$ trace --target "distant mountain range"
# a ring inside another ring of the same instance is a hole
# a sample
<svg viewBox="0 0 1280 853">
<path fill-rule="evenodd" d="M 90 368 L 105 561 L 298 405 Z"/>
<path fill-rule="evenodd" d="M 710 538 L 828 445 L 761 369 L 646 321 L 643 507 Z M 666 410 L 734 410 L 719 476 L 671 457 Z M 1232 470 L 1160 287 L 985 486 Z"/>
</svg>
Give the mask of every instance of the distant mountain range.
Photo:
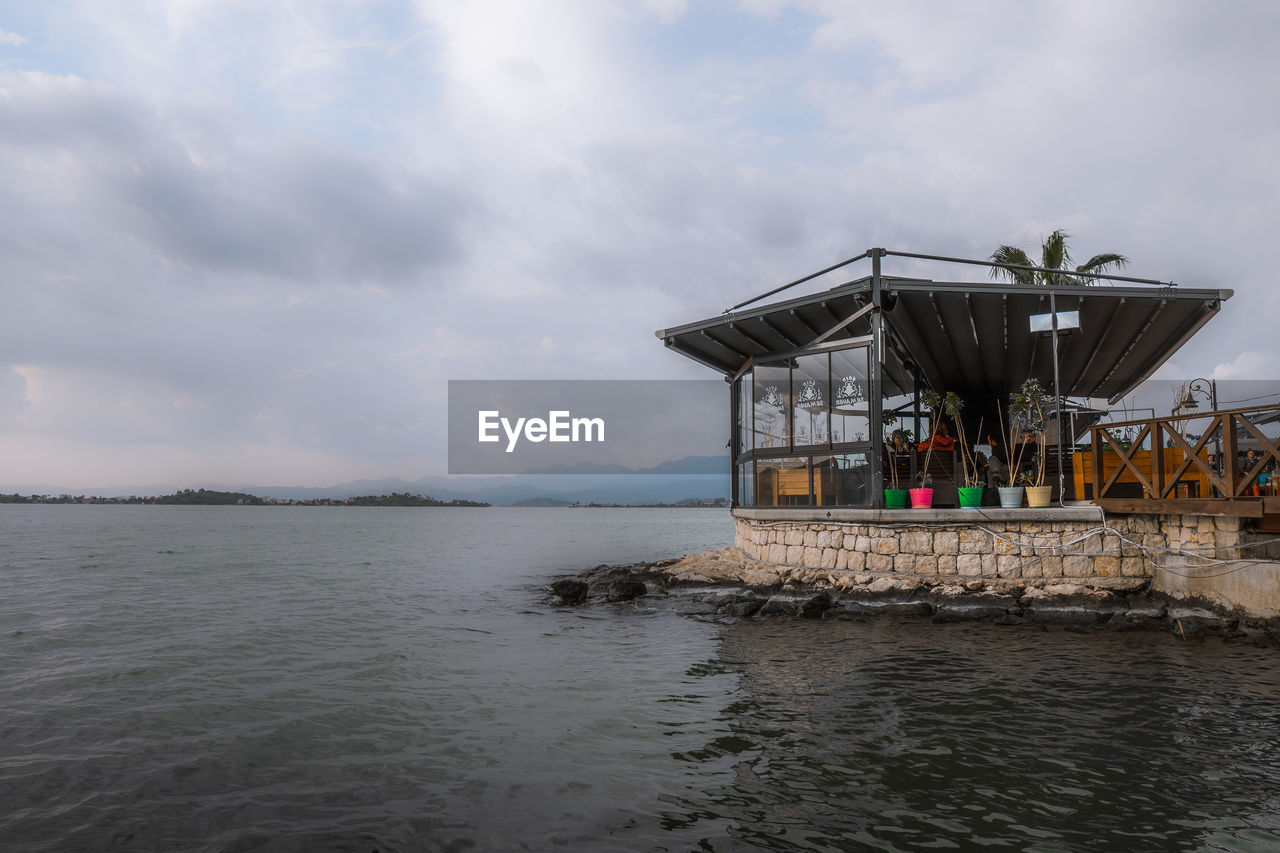
<svg viewBox="0 0 1280 853">
<path fill-rule="evenodd" d="M 194 483 L 181 486 L 161 484 L 73 489 L 47 484 L 23 485 L 0 485 L 0 493 L 94 495 L 106 497 L 174 494 L 182 488 L 201 488 L 246 493 L 262 497 L 302 500 L 411 492 L 447 501 L 457 499 L 480 500 L 500 507 L 544 497 L 548 502 L 615 503 L 674 503 L 687 498 L 728 498 L 730 494 L 729 461 L 728 456 L 713 457 L 688 457 L 640 470 L 598 471 L 553 467 L 542 473 L 505 476 L 430 476 L 411 481 L 400 478 L 365 479 L 324 487 L 265 486 L 249 484 Z"/>
</svg>

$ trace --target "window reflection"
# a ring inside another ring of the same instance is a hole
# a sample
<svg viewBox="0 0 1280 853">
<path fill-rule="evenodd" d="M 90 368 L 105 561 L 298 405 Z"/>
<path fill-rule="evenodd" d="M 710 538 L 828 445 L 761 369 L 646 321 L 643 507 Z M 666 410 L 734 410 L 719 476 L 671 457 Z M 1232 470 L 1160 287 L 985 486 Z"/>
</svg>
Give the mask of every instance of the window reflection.
<svg viewBox="0 0 1280 853">
<path fill-rule="evenodd" d="M 830 391 L 828 377 L 828 355 L 822 354 L 801 357 L 796 360 L 796 366 L 792 373 L 793 406 L 792 415 L 795 445 L 825 445 L 829 443 L 828 417 L 828 407 L 830 400 Z"/>
<path fill-rule="evenodd" d="M 787 401 L 790 396 L 790 370 L 786 365 L 778 366 L 756 366 L 752 393 L 753 406 L 752 421 L 755 448 L 787 448 L 790 444 L 790 435 L 787 414 Z"/>
<path fill-rule="evenodd" d="M 753 462 L 745 462 L 738 465 L 738 500 L 740 506 L 753 506 L 755 501 Z"/>
<path fill-rule="evenodd" d="M 831 353 L 831 383 L 832 389 L 831 436 L 833 443 L 855 443 L 870 441 L 868 361 L 866 347 L 860 347 Z"/>
<path fill-rule="evenodd" d="M 756 464 L 756 505 L 761 506 L 811 506 L 808 459 L 804 457 L 794 458 L 760 460 Z"/>
</svg>

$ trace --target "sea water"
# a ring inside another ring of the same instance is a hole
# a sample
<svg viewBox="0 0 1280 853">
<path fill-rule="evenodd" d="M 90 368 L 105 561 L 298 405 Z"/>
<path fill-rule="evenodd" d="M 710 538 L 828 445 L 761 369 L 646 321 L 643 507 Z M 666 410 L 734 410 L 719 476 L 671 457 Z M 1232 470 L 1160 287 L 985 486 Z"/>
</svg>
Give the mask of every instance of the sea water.
<svg viewBox="0 0 1280 853">
<path fill-rule="evenodd" d="M 1276 651 L 1158 634 L 1080 634 L 983 623 L 948 625 L 888 617 L 860 622 L 706 619 L 651 601 L 557 609 L 548 602 L 547 583 L 599 564 L 653 560 L 729 544 L 733 525 L 724 510 L 52 506 L 0 505 L 0 848 L 7 850 L 829 850 L 1003 847 L 1014 849 L 1262 850 L 1280 848 L 1280 674 Z"/>
</svg>

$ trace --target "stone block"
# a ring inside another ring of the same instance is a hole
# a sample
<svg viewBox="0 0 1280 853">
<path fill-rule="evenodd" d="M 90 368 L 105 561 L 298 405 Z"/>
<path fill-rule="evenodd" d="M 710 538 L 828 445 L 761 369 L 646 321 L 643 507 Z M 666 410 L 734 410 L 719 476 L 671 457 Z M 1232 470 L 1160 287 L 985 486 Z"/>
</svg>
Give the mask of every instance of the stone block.
<svg viewBox="0 0 1280 853">
<path fill-rule="evenodd" d="M 843 548 L 850 551 L 857 550 L 866 550 L 864 549 L 858 549 L 857 544 L 860 537 L 852 534 L 845 534 L 843 537 Z"/>
<path fill-rule="evenodd" d="M 898 573 L 913 573 L 915 570 L 917 555 L 911 554 L 899 553 L 893 557 L 893 570 Z"/>
<path fill-rule="evenodd" d="M 992 538 L 988 533 L 979 530 L 961 529 L 958 534 L 958 545 L 960 554 L 974 554 L 991 553 L 991 544 Z"/>
<path fill-rule="evenodd" d="M 948 574 L 952 575 L 957 574 L 957 557 L 954 555 L 940 554 L 937 557 L 938 566 L 936 571 L 940 574 Z"/>
<path fill-rule="evenodd" d="M 996 569 L 998 574 L 1004 578 L 1010 578 L 1023 576 L 1024 570 L 1024 566 L 1029 565 L 1035 566 L 1035 560 L 1024 560 L 1021 556 L 1007 555 L 1001 555 L 996 558 Z"/>
<path fill-rule="evenodd" d="M 787 546 L 780 543 L 774 543 L 769 546 L 768 551 L 768 561 L 776 563 L 782 563 L 786 562 L 787 550 Z"/>
<path fill-rule="evenodd" d="M 1093 562 L 1093 571 L 1095 575 L 1102 577 L 1112 577 L 1118 575 L 1120 571 L 1120 558 L 1113 556 L 1097 556 Z"/>
<path fill-rule="evenodd" d="M 820 565 L 824 568 L 833 569 L 837 567 L 837 552 L 836 548 L 826 547 L 821 549 Z"/>
<path fill-rule="evenodd" d="M 1138 577 L 1147 575 L 1146 562 L 1142 557 L 1124 557 L 1121 562 L 1121 575 L 1128 577 Z"/>
<path fill-rule="evenodd" d="M 865 552 L 855 551 L 845 551 L 846 559 L 846 566 L 849 570 L 857 572 L 865 569 L 867 564 L 867 556 Z"/>
<path fill-rule="evenodd" d="M 806 528 L 804 534 L 803 543 L 806 548 L 816 547 L 818 540 L 818 532 L 811 528 Z"/>
<path fill-rule="evenodd" d="M 915 574 L 937 574 L 939 570 L 938 556 L 930 554 L 915 556 Z"/>
<path fill-rule="evenodd" d="M 894 555 L 898 554 L 900 550 L 898 540 L 893 537 L 878 537 L 871 540 L 871 551 L 876 554 L 885 555 Z"/>
<path fill-rule="evenodd" d="M 936 531 L 933 536 L 933 550 L 936 555 L 957 555 L 959 552 L 959 534 L 955 531 Z"/>
<path fill-rule="evenodd" d="M 1092 569 L 1090 557 L 1079 555 L 1071 555 L 1063 558 L 1063 573 L 1064 577 L 1073 578 L 1079 578 L 1091 576 Z"/>
<path fill-rule="evenodd" d="M 1020 546 L 1017 544 L 1006 539 L 995 538 L 992 547 L 992 553 L 999 555 L 1016 555 L 1020 554 Z"/>
<path fill-rule="evenodd" d="M 815 545 L 816 547 L 825 549 L 831 547 L 832 533 L 828 530 L 824 529 L 817 532 Z"/>
<path fill-rule="evenodd" d="M 1037 562 L 1040 572 L 1040 576 L 1046 578 L 1061 578 L 1063 575 L 1063 558 L 1060 556 L 1052 555 L 1040 558 Z"/>
<path fill-rule="evenodd" d="M 958 575 L 973 576 L 981 575 L 983 572 L 983 555 L 977 554 L 968 554 L 962 553 L 957 558 L 957 571 Z"/>
<path fill-rule="evenodd" d="M 872 540 L 868 535 L 859 533 L 856 537 L 856 541 L 855 550 L 866 553 L 872 551 Z"/>
<path fill-rule="evenodd" d="M 876 553 L 866 554 L 866 567 L 869 571 L 878 572 L 889 572 L 893 571 L 894 565 L 894 556 Z"/>
<path fill-rule="evenodd" d="M 907 530 L 900 534 L 899 541 L 899 547 L 902 552 L 920 555 L 932 553 L 933 546 L 932 535 L 928 530 Z"/>
<path fill-rule="evenodd" d="M 804 547 L 801 545 L 788 545 L 786 551 L 787 558 L 785 562 L 797 565 L 803 563 Z"/>
<path fill-rule="evenodd" d="M 792 546 L 803 545 L 804 534 L 802 530 L 794 528 L 790 528 L 785 530 L 785 537 L 783 541 L 787 546 Z"/>
<path fill-rule="evenodd" d="M 805 566 L 816 567 L 821 566 L 822 555 L 822 551 L 816 547 L 808 546 L 804 546 L 802 556 L 802 562 Z"/>
</svg>

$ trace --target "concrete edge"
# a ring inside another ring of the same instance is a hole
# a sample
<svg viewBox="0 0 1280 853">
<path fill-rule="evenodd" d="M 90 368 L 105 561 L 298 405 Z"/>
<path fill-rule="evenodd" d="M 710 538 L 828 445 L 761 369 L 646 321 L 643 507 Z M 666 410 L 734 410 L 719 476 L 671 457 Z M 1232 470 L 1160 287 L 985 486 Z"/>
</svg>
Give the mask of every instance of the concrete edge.
<svg viewBox="0 0 1280 853">
<path fill-rule="evenodd" d="M 1091 505 L 1062 507 L 1009 509 L 996 507 L 987 507 L 963 509 L 907 509 L 903 510 L 811 507 L 797 508 L 762 507 L 758 508 L 738 507 L 730 511 L 733 518 L 764 522 L 829 523 L 843 522 L 869 524 L 980 524 L 986 522 L 1090 522 L 1103 523 L 1104 517 L 1102 508 Z"/>
</svg>

